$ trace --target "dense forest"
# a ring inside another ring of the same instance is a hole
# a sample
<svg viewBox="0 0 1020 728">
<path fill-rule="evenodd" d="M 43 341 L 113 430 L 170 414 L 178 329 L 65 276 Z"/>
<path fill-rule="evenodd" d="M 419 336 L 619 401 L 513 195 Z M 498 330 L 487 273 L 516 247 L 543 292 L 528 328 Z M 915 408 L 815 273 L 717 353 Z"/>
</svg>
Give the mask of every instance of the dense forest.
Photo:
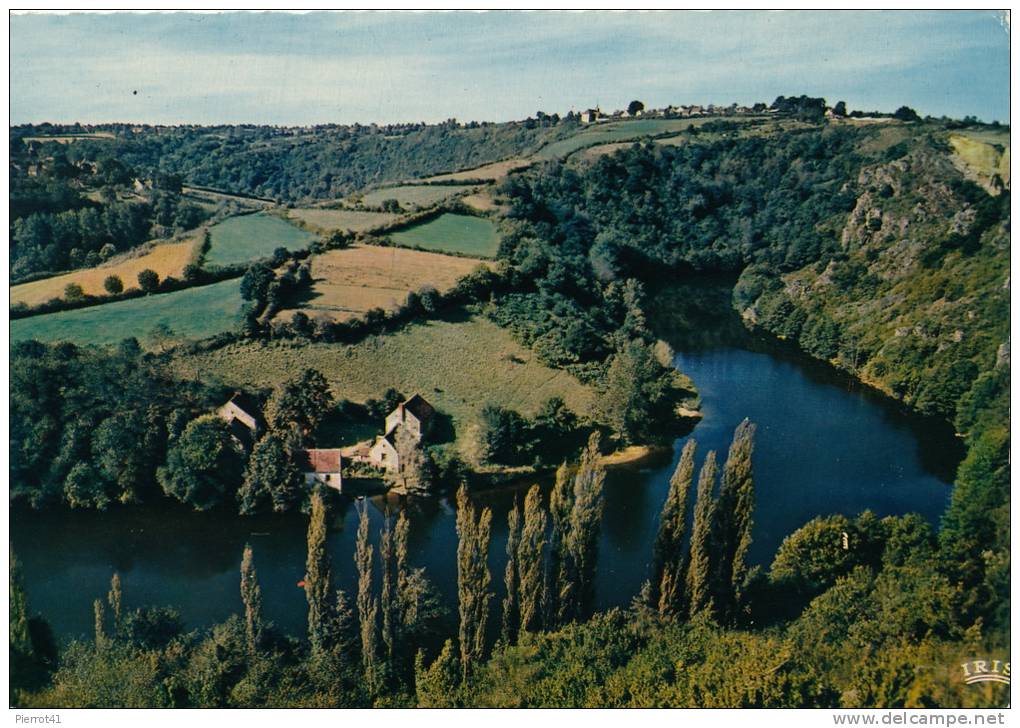
<svg viewBox="0 0 1020 728">
<path fill-rule="evenodd" d="M 113 127 L 113 138 L 79 138 L 66 151 L 72 160 L 109 156 L 149 176 L 160 174 L 177 175 L 187 184 L 202 185 L 239 193 L 252 194 L 290 202 L 306 199 L 336 199 L 367 187 L 471 167 L 529 153 L 576 128 L 576 124 L 516 122 L 501 124 L 460 124 L 452 122 L 437 125 L 363 126 L 326 126 L 303 129 L 249 126 L 199 127 Z M 40 130 L 32 127 L 12 128 L 12 138 L 19 140 Z"/>
<path fill-rule="evenodd" d="M 490 289 L 482 310 L 552 366 L 566 369 L 602 392 L 596 419 L 621 445 L 670 436 L 655 425 L 672 417 L 679 394 L 667 351 L 648 320 L 657 281 L 724 272 L 738 277 L 731 302 L 747 325 L 785 339 L 923 413 L 953 422 L 968 448 L 938 531 L 919 517 L 818 517 L 787 537 L 767 569 L 747 568 L 754 499 L 752 423 L 741 424 L 727 456 L 712 454 L 695 474 L 693 442 L 684 450 L 661 514 L 647 585 L 629 609 L 593 614 L 591 592 L 603 500 L 598 435 L 560 471 L 547 502 L 534 488 L 509 515 L 505 601 L 497 605 L 486 558 L 492 514 L 458 494 L 458 614 L 444 614 L 426 571 L 408 565 L 406 521 L 388 519 L 376 550 L 369 545 L 367 517 L 362 517 L 355 560 L 358 594 L 337 592 L 325 551 L 327 498 L 311 496 L 305 588 L 309 607 L 307 636 L 284 635 L 264 620 L 251 550 L 238 555 L 244 613 L 207 630 L 189 631 L 170 608 L 123 610 L 119 578 L 95 605 L 95 637 L 59 649 L 26 602 L 12 558 L 11 585 L 12 688 L 25 706 L 846 706 L 989 706 L 1009 703 L 1008 688 L 969 689 L 950 677 L 962 657 L 1004 652 L 1009 646 L 1009 195 L 982 188 L 951 163 L 943 124 L 903 116 L 893 135 L 865 126 L 818 124 L 771 134 L 742 134 L 722 124 L 673 145 L 639 144 L 586 160 L 546 164 L 508 178 L 498 192 L 506 204 L 499 287 Z M 144 354 L 129 342 L 108 353 L 27 343 L 12 351 L 12 484 L 12 497 L 41 502 L 61 498 L 91 507 L 140 499 L 139 481 L 200 508 L 224 498 L 224 481 L 261 508 L 294 501 L 293 489 L 270 487 L 282 478 L 247 474 L 225 431 L 204 414 L 224 393 L 165 378 L 158 354 Z M 260 129 L 119 131 L 116 140 L 75 141 L 74 155 L 105 145 L 134 168 L 285 199 L 342 194 L 353 187 L 505 157 L 558 132 L 556 127 L 522 126 L 321 132 L 322 143 Z M 485 412 L 492 456 L 514 463 L 524 440 L 545 438 L 541 426 L 494 407 Z M 287 402 L 287 385 L 267 396 L 307 414 L 317 410 L 314 376 Z M 151 449 L 124 448 L 127 441 L 152 443 Z M 374 161 L 344 164 L 362 153 Z"/>
<path fill-rule="evenodd" d="M 196 227 L 209 217 L 207 210 L 181 197 L 181 179 L 172 175 L 145 176 L 105 149 L 93 150 L 94 154 L 81 154 L 74 146 L 56 143 L 24 145 L 19 139 L 12 138 L 10 182 L 10 272 L 12 280 L 24 280 L 31 276 L 97 265 L 150 239 L 170 236 Z"/>
</svg>

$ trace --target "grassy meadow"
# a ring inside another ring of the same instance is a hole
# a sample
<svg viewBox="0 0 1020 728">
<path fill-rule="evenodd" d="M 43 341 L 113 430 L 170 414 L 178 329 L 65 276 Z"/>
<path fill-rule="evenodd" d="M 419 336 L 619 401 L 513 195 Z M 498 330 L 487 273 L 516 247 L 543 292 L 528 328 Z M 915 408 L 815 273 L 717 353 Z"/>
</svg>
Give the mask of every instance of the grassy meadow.
<svg viewBox="0 0 1020 728">
<path fill-rule="evenodd" d="M 240 279 L 236 278 L 214 284 L 172 292 L 14 320 L 10 322 L 12 342 L 34 339 L 46 342 L 68 341 L 83 345 L 116 343 L 127 337 L 137 337 L 144 345 L 153 343 L 151 333 L 157 325 L 164 324 L 170 328 L 175 339 L 199 339 L 233 328 L 238 322 L 242 301 L 239 290 Z"/>
<path fill-rule="evenodd" d="M 273 215 L 261 213 L 230 218 L 210 228 L 211 244 L 205 259 L 205 264 L 222 266 L 243 263 L 271 256 L 276 248 L 283 247 L 289 250 L 297 250 L 307 247 L 315 236 Z"/>
<path fill-rule="evenodd" d="M 498 181 L 507 176 L 510 172 L 530 166 L 533 161 L 523 158 L 516 158 L 488 164 L 475 168 L 424 178 L 422 182 L 449 182 L 483 180 L 490 181 Z"/>
<path fill-rule="evenodd" d="M 121 277 L 125 290 L 138 287 L 137 276 L 142 270 L 150 269 L 156 272 L 162 280 L 169 276 L 180 277 L 185 266 L 190 261 L 200 242 L 200 237 L 189 241 L 156 244 L 146 253 L 131 257 L 123 256 L 94 268 L 80 270 L 15 286 L 10 289 L 10 304 L 23 303 L 29 306 L 35 306 L 54 298 L 63 298 L 66 285 L 75 283 L 81 286 L 85 294 L 96 296 L 108 296 L 103 284 L 104 280 L 111 275 Z"/>
<path fill-rule="evenodd" d="M 499 236 L 495 226 L 489 219 L 451 213 L 446 213 L 429 221 L 393 232 L 389 236 L 395 244 L 442 252 L 454 253 L 480 257 L 494 257 L 499 249 Z"/>
<path fill-rule="evenodd" d="M 563 159 L 582 149 L 598 145 L 628 142 L 647 137 L 670 133 L 679 133 L 688 128 L 695 127 L 714 121 L 719 121 L 721 117 L 702 117 L 686 119 L 640 119 L 628 121 L 609 122 L 591 125 L 574 135 L 547 145 L 538 151 L 535 156 L 542 160 Z M 747 117 L 721 118 L 726 121 L 747 121 Z"/>
<path fill-rule="evenodd" d="M 361 197 L 362 204 L 369 206 L 378 206 L 388 199 L 395 199 L 404 207 L 429 207 L 443 201 L 475 189 L 475 185 L 403 185 L 393 187 L 381 188 L 364 193 Z"/>
<path fill-rule="evenodd" d="M 349 230 L 353 232 L 363 232 L 375 229 L 389 224 L 398 219 L 397 214 L 339 208 L 295 208 L 287 211 L 288 218 L 297 222 L 305 227 L 317 232 L 323 233 L 334 230 Z"/>
<path fill-rule="evenodd" d="M 441 292 L 451 288 L 456 281 L 484 262 L 480 260 L 401 248 L 361 245 L 341 250 L 332 250 L 312 258 L 312 286 L 310 292 L 298 302 L 294 310 L 301 310 L 313 317 L 324 315 L 335 320 L 344 320 L 357 317 L 373 308 L 393 309 L 404 303 L 409 292 L 430 284 Z M 294 313 L 292 309 L 279 314 L 286 319 Z"/>
<path fill-rule="evenodd" d="M 459 450 L 473 462 L 472 446 L 479 413 L 486 403 L 496 403 L 532 416 L 547 398 L 559 395 L 575 413 L 588 414 L 593 400 L 593 392 L 565 371 L 551 369 L 540 363 L 532 352 L 516 343 L 508 332 L 483 317 L 458 317 L 414 324 L 389 335 L 371 337 L 353 346 L 283 342 L 233 344 L 221 349 L 176 359 L 173 364 L 178 376 L 221 381 L 231 386 L 270 387 L 293 376 L 303 368 L 312 367 L 324 373 L 336 396 L 360 402 L 379 396 L 391 386 L 408 395 L 420 393 L 453 421 Z"/>
</svg>

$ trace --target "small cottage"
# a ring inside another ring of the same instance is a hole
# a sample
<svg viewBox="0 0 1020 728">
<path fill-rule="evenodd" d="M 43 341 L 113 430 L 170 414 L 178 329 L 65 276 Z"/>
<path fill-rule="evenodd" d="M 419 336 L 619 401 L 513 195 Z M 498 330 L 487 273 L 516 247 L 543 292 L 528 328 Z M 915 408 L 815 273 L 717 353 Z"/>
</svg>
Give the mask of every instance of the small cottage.
<svg viewBox="0 0 1020 728">
<path fill-rule="evenodd" d="M 263 421 L 260 406 L 256 400 L 243 392 L 236 392 L 229 401 L 216 410 L 216 415 L 229 424 L 232 436 L 247 450 L 251 449 L 263 429 Z"/>
<path fill-rule="evenodd" d="M 399 468 L 399 456 L 395 444 L 392 432 L 387 434 L 377 437 L 375 442 L 370 449 L 368 457 L 369 462 L 390 472 L 397 472 Z"/>
<path fill-rule="evenodd" d="M 312 485 L 318 482 L 338 490 L 342 490 L 342 458 L 340 449 L 332 448 L 330 449 L 307 449 L 299 451 L 297 455 L 299 466 L 304 476 L 306 485 Z"/>
</svg>

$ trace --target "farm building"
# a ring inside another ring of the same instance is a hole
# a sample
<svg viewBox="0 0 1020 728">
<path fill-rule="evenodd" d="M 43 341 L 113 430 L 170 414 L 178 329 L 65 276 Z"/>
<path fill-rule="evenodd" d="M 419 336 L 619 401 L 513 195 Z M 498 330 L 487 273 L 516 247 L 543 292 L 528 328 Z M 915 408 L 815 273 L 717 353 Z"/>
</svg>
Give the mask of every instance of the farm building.
<svg viewBox="0 0 1020 728">
<path fill-rule="evenodd" d="M 298 464 L 304 476 L 306 485 L 312 485 L 316 482 L 322 483 L 339 491 L 342 490 L 342 462 L 341 449 L 307 449 L 299 451 L 297 458 Z"/>
<path fill-rule="evenodd" d="M 408 435 L 415 445 L 419 445 L 431 430 L 435 413 L 434 407 L 419 395 L 415 394 L 397 406 L 385 419 L 384 434 L 377 437 L 368 452 L 368 462 L 391 473 L 401 473 L 400 453 L 397 446 L 398 429 L 404 435 Z"/>
<path fill-rule="evenodd" d="M 261 408 L 256 400 L 243 392 L 235 392 L 231 399 L 223 405 L 216 411 L 216 415 L 229 424 L 232 435 L 247 451 L 251 449 L 263 427 Z"/>
<path fill-rule="evenodd" d="M 580 114 L 580 120 L 582 124 L 589 124 L 598 121 L 602 114 L 599 108 L 589 109 Z"/>
<path fill-rule="evenodd" d="M 399 405 L 386 417 L 384 434 L 389 436 L 399 425 L 405 427 L 419 441 L 428 434 L 436 410 L 420 395 L 416 394 Z"/>
<path fill-rule="evenodd" d="M 399 468 L 399 457 L 392 434 L 387 434 L 382 436 L 378 436 L 375 442 L 368 451 L 368 461 L 372 464 L 382 468 L 389 472 L 396 472 Z"/>
</svg>

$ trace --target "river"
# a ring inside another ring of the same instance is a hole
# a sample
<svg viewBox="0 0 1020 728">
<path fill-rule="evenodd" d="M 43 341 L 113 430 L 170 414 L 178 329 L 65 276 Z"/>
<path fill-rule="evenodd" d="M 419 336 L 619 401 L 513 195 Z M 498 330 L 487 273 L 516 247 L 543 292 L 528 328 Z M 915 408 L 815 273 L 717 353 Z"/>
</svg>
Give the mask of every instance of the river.
<svg viewBox="0 0 1020 728">
<path fill-rule="evenodd" d="M 698 462 L 713 448 L 723 459 L 735 426 L 746 416 L 758 425 L 754 461 L 756 501 L 751 561 L 767 566 L 783 538 L 816 515 L 838 513 L 852 515 L 869 508 L 880 516 L 917 511 L 935 524 L 947 504 L 962 449 L 947 425 L 903 412 L 900 406 L 823 365 L 744 332 L 725 305 L 710 316 L 693 314 L 672 320 L 665 335 L 676 349 L 675 365 L 692 378 L 701 393 L 703 418 L 690 434 L 699 443 Z M 267 617 L 292 635 L 304 633 L 306 608 L 303 590 L 296 586 L 304 574 L 306 518 L 297 514 L 244 518 L 216 513 L 197 514 L 180 507 L 164 505 L 117 509 L 104 513 L 16 510 L 11 513 L 11 541 L 22 563 L 29 607 L 47 619 L 60 639 L 91 635 L 93 600 L 106 594 L 112 572 L 120 572 L 127 606 L 155 605 L 176 607 L 189 628 L 205 627 L 241 610 L 238 569 L 244 543 L 252 543 Z M 686 436 L 675 441 L 673 451 L 640 465 L 612 470 L 607 482 L 596 591 L 597 607 L 627 606 L 644 581 L 660 508 Z M 455 512 L 449 498 L 393 501 L 393 506 L 407 508 L 412 524 L 410 549 L 414 564 L 424 566 L 452 610 L 456 610 Z M 356 583 L 352 558 L 357 519 L 356 504 L 349 503 L 333 516 L 329 540 L 338 585 L 353 594 Z M 512 488 L 477 494 L 476 499 L 495 511 L 490 565 L 497 592 L 502 580 L 507 510 L 524 491 Z M 378 499 L 357 504 L 368 506 L 375 527 L 382 523 L 384 502 Z M 663 307 L 699 291 L 658 292 Z"/>
</svg>

